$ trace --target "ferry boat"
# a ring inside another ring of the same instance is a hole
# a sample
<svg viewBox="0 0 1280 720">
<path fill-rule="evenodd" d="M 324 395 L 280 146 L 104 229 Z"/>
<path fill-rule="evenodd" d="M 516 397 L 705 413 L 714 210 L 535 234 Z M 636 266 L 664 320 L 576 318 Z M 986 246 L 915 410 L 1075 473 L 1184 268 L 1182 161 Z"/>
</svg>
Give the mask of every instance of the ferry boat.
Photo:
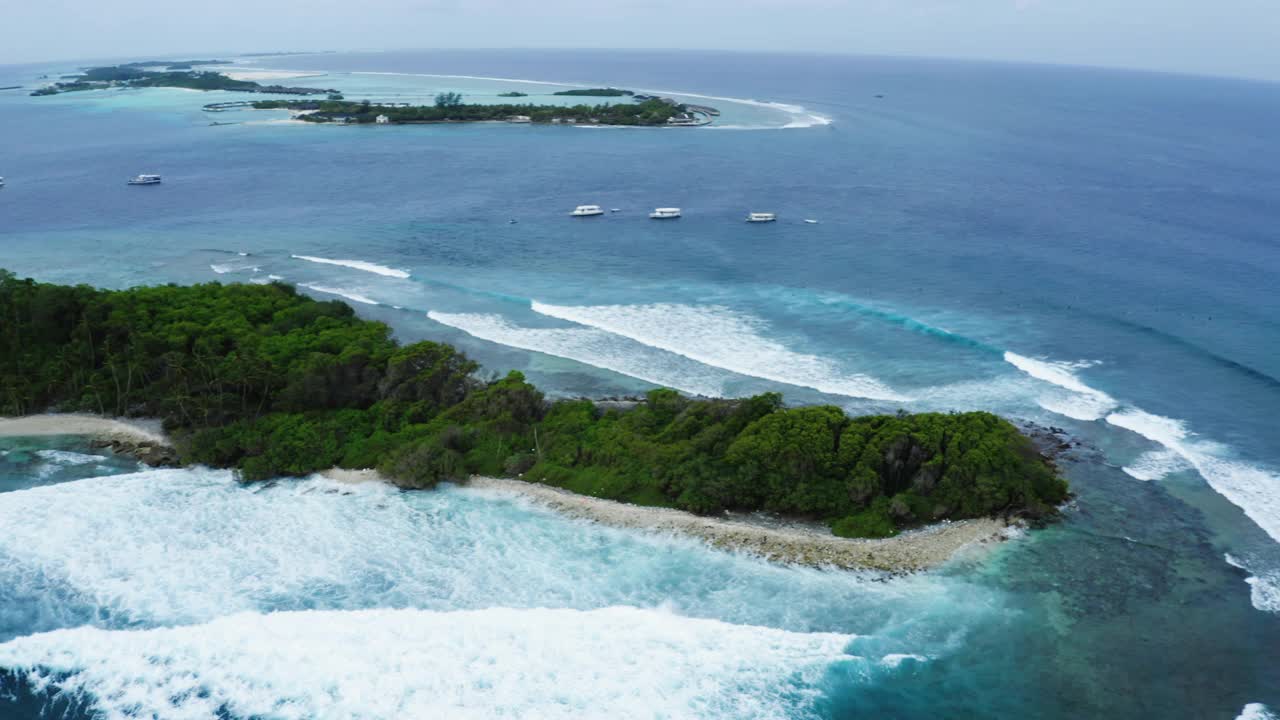
<svg viewBox="0 0 1280 720">
<path fill-rule="evenodd" d="M 752 212 L 747 216 L 746 221 L 750 223 L 762 223 L 773 222 L 777 220 L 777 217 L 775 213 L 763 212 Z"/>
<path fill-rule="evenodd" d="M 604 215 L 604 211 L 599 205 L 580 205 L 575 208 L 571 215 L 574 217 L 583 217 Z"/>
<path fill-rule="evenodd" d="M 652 219 L 677 219 L 681 217 L 681 208 L 657 208 L 648 216 Z"/>
<path fill-rule="evenodd" d="M 161 183 L 161 176 L 152 174 L 141 174 L 128 181 L 128 185 L 153 185 Z"/>
</svg>

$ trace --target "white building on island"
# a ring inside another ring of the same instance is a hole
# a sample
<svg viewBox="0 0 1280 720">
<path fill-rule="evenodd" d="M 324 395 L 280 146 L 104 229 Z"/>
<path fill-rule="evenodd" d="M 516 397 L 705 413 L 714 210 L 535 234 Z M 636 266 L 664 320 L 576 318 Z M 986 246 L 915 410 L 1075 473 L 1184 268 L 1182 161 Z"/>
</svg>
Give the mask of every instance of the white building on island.
<svg viewBox="0 0 1280 720">
<path fill-rule="evenodd" d="M 390 118 L 384 114 L 379 114 L 375 119 L 376 124 L 390 124 Z"/>
</svg>

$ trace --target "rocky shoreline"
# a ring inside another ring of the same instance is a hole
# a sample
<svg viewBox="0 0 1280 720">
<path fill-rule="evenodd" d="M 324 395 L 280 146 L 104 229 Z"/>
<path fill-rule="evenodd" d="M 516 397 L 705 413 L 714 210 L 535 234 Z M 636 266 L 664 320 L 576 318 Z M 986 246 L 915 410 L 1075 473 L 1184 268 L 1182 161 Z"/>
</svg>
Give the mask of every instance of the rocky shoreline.
<svg viewBox="0 0 1280 720">
<path fill-rule="evenodd" d="M 180 465 L 177 453 L 157 420 L 119 419 L 82 414 L 51 414 L 9 418 L 0 418 L 0 437 L 24 437 L 66 435 L 81 435 L 93 438 L 89 446 L 95 448 L 108 448 L 117 453 L 131 456 L 148 465 L 155 467 L 175 467 Z"/>
</svg>

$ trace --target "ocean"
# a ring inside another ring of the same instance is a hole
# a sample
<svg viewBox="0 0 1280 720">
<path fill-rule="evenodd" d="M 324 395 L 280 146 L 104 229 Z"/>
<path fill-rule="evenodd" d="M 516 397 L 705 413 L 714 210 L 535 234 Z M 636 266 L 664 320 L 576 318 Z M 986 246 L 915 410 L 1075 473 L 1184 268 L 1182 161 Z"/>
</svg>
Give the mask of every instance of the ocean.
<svg viewBox="0 0 1280 720">
<path fill-rule="evenodd" d="M 560 88 L 606 85 L 665 93 L 722 110 L 712 127 L 644 129 L 502 125 L 351 127 L 303 125 L 276 111 L 203 112 L 202 104 L 247 96 L 162 89 L 95 91 L 34 99 L 29 89 L 94 60 L 1 68 L 0 115 L 0 267 L 43 280 L 115 287 L 168 282 L 290 282 L 321 299 L 346 298 L 363 316 L 387 322 L 401 339 L 449 341 L 496 373 L 518 369 L 553 396 L 626 396 L 661 386 L 718 398 L 778 390 L 792 403 L 833 403 L 852 413 L 982 409 L 1065 429 L 1083 444 L 1062 465 L 1077 495 L 1060 524 L 960 558 L 942 570 L 904 578 L 776 566 L 674 537 L 643 535 L 566 520 L 507 496 L 462 488 L 410 494 L 304 478 L 244 489 L 222 471 L 147 471 L 71 439 L 2 441 L 0 466 L 0 717 L 324 717 L 1233 718 L 1280 708 L 1280 327 L 1280 143 L 1280 84 L 1080 68 L 841 56 L 695 52 L 531 51 L 402 51 L 258 58 L 240 70 L 288 71 L 281 83 L 340 89 L 349 97 L 418 103 L 447 90 L 484 103 L 511 89 L 547 103 Z M 597 218 L 569 218 L 580 203 L 619 209 Z M 162 173 L 163 186 L 126 187 L 137 173 Z M 651 222 L 648 211 L 680 206 L 681 220 Z M 777 212 L 774 224 L 745 224 L 749 211 Z"/>
</svg>

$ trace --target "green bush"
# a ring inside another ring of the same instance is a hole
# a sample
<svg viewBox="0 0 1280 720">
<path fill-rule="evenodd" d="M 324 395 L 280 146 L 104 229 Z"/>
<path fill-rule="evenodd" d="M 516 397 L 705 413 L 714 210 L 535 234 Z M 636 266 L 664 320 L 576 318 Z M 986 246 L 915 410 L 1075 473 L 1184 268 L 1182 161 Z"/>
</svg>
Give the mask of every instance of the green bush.
<svg viewBox="0 0 1280 720">
<path fill-rule="evenodd" d="M 602 410 L 588 399 L 550 402 L 518 372 L 488 383 L 476 379 L 478 365 L 450 346 L 428 341 L 400 347 L 383 324 L 359 319 L 346 304 L 311 300 L 285 284 L 168 286 L 109 291 L 35 283 L 0 274 L 0 414 L 24 414 L 52 408 L 160 417 L 178 440 L 183 460 L 237 469 L 245 481 L 307 474 L 332 467 L 377 468 L 407 487 L 429 487 L 478 473 L 516 475 L 598 497 L 709 513 L 763 510 L 829 522 L 840 536 L 885 537 L 902 528 L 942 519 L 1015 514 L 1039 520 L 1051 518 L 1068 495 L 1067 484 L 1012 424 L 989 413 L 890 415 L 849 418 L 836 406 L 785 408 L 777 393 L 738 400 L 693 400 L 668 389 L 654 390 L 632 410 Z"/>
</svg>

